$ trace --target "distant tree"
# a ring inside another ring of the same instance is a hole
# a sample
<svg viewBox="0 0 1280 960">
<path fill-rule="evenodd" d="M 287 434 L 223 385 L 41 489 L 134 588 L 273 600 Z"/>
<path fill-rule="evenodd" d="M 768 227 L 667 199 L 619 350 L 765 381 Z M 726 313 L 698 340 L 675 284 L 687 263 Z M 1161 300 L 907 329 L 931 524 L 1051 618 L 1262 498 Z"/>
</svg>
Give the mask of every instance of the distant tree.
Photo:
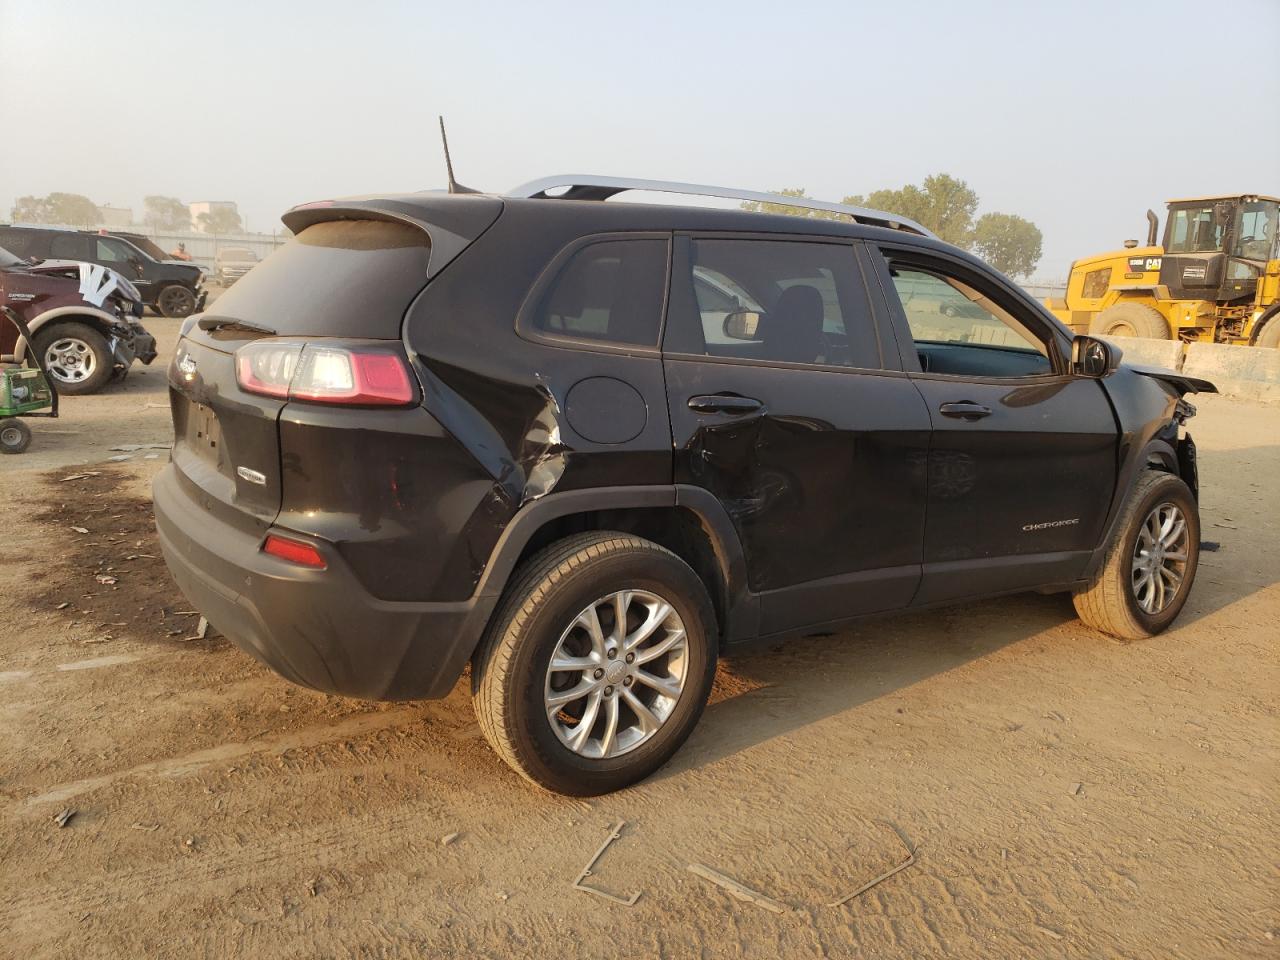
<svg viewBox="0 0 1280 960">
<path fill-rule="evenodd" d="M 842 214 L 821 210 L 779 203 L 755 201 L 746 201 L 741 204 L 742 209 L 754 212 L 799 216 L 821 219 L 847 219 Z M 803 188 L 785 188 L 777 192 L 779 196 L 809 199 Z"/>
<path fill-rule="evenodd" d="M 973 243 L 975 252 L 998 270 L 1012 277 L 1025 277 L 1031 274 L 1041 257 L 1042 249 L 1042 233 L 1033 223 L 1016 215 L 998 213 L 987 213 L 978 220 L 973 231 Z"/>
<path fill-rule="evenodd" d="M 61 224 L 77 226 L 91 226 L 101 221 L 97 206 L 88 198 L 82 195 L 62 192 L 54 192 L 42 198 L 27 196 L 19 198 L 12 209 L 11 215 L 14 222 Z"/>
<path fill-rule="evenodd" d="M 897 190 L 883 189 L 875 191 L 865 197 L 858 195 L 846 197 L 844 202 L 853 205 L 869 207 L 894 213 L 915 221 L 934 232 L 942 240 L 967 249 L 972 241 L 973 218 L 978 205 L 978 196 L 966 183 L 947 174 L 926 176 L 921 186 L 909 184 Z"/>
<path fill-rule="evenodd" d="M 172 231 L 190 229 L 190 216 L 187 206 L 177 198 L 158 195 L 151 195 L 144 198 L 144 222 L 155 230 Z"/>
<path fill-rule="evenodd" d="M 210 211 L 199 214 L 196 219 L 198 224 L 203 232 L 213 234 L 228 234 L 241 232 L 243 228 L 240 215 L 235 211 L 225 208 L 216 208 Z"/>
</svg>

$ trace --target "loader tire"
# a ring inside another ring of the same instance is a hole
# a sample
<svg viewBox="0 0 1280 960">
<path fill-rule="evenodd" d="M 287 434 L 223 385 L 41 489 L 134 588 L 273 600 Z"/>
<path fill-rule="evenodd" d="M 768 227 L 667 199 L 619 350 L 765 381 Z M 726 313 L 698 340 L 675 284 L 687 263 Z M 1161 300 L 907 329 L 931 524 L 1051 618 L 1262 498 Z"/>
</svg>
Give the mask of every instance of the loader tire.
<svg viewBox="0 0 1280 960">
<path fill-rule="evenodd" d="M 1270 318 L 1264 324 L 1254 340 L 1254 346 L 1280 349 L 1280 312 L 1277 312 Z"/>
<path fill-rule="evenodd" d="M 1168 322 L 1157 310 L 1145 304 L 1130 302 L 1116 304 L 1101 311 L 1090 324 L 1089 333 L 1093 335 L 1145 338 L 1167 340 L 1172 338 Z"/>
</svg>

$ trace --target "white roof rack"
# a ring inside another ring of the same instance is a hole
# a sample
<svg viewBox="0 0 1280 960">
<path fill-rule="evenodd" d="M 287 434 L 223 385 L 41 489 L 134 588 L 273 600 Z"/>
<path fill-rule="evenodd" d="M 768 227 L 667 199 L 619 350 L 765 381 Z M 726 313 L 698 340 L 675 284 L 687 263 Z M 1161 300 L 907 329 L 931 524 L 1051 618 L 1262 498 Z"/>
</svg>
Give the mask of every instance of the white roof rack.
<svg viewBox="0 0 1280 960">
<path fill-rule="evenodd" d="M 557 175 L 536 180 L 514 188 L 504 195 L 515 198 L 545 198 L 587 200 L 605 200 L 624 191 L 637 190 L 769 203 L 843 214 L 860 223 L 903 230 L 931 238 L 936 237 L 931 231 L 914 221 L 883 211 L 836 203 L 719 186 L 594 175 Z M 566 187 L 565 192 L 550 196 L 547 191 Z"/>
</svg>

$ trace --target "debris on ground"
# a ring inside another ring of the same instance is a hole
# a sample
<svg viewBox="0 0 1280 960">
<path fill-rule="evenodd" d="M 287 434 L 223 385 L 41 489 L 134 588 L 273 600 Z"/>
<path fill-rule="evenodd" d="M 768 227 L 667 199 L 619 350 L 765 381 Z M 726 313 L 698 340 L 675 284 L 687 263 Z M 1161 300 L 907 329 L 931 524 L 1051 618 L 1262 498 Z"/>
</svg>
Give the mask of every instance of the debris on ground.
<svg viewBox="0 0 1280 960">
<path fill-rule="evenodd" d="M 95 576 L 95 580 L 100 584 L 107 585 L 114 585 L 118 583 L 118 579 L 113 576 L 105 574 L 100 574 Z"/>
<path fill-rule="evenodd" d="M 1069 788 L 1069 794 L 1073 796 L 1080 794 L 1083 788 L 1083 784 L 1079 782 L 1073 782 Z"/>
<path fill-rule="evenodd" d="M 447 834 L 441 838 L 440 842 L 442 846 L 449 846 L 459 838 L 460 834 L 459 832 L 452 832 Z"/>
<path fill-rule="evenodd" d="M 854 899 L 898 873 L 915 864 L 916 860 L 914 849 L 900 829 L 894 824 L 884 821 L 879 821 L 890 828 L 906 850 L 908 855 L 906 860 L 860 887 L 851 893 L 829 904 L 830 908 L 840 906 Z"/>
<path fill-rule="evenodd" d="M 172 443 L 149 443 L 147 444 L 124 444 L 113 446 L 108 448 L 110 452 L 136 452 L 142 450 L 164 450 L 171 449 Z"/>
<path fill-rule="evenodd" d="M 641 896 L 641 892 L 634 893 L 628 899 L 587 885 L 583 882 L 592 875 L 592 869 L 611 843 L 620 838 L 622 829 L 625 825 L 625 821 L 619 820 L 610 833 L 571 885 L 574 889 L 600 897 L 627 906 L 634 906 Z"/>
<path fill-rule="evenodd" d="M 75 817 L 78 811 L 72 808 L 67 808 L 58 813 L 53 819 L 57 824 L 59 828 L 63 828 L 67 826 L 70 821 Z"/>
<path fill-rule="evenodd" d="M 1208 541 L 1202 540 L 1200 543 L 1200 550 L 1204 552 L 1218 552 L 1221 547 L 1221 543 L 1216 541 Z"/>
<path fill-rule="evenodd" d="M 742 884 L 736 880 L 701 864 L 693 863 L 687 867 L 688 871 L 709 881 L 723 888 L 732 896 L 741 901 L 755 904 L 777 914 L 785 913 L 788 909 L 785 905 L 765 895 Z"/>
<path fill-rule="evenodd" d="M 72 526 L 70 529 L 77 533 L 82 534 L 87 534 L 90 532 L 87 528 L 80 526 Z"/>
<path fill-rule="evenodd" d="M 93 477 L 99 476 L 99 471 L 89 471 L 60 478 L 60 482 L 76 481 Z"/>
<path fill-rule="evenodd" d="M 206 639 L 209 626 L 207 619 L 202 615 L 198 621 L 194 635 L 183 637 L 183 642 L 197 641 Z"/>
</svg>

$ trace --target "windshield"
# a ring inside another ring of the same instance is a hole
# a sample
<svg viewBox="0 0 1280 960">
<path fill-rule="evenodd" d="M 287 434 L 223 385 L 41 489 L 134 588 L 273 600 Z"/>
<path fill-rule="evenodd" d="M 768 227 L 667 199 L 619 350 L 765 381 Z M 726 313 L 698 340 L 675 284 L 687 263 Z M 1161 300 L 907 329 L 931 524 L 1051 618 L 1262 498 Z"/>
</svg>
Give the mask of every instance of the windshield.
<svg viewBox="0 0 1280 960">
<path fill-rule="evenodd" d="M 1178 253 L 1216 252 L 1222 249 L 1223 225 L 1215 222 L 1214 209 L 1212 203 L 1201 206 L 1177 209 L 1171 212 L 1170 227 L 1170 237 L 1166 253 Z"/>
<path fill-rule="evenodd" d="M 22 260 L 2 247 L 0 247 L 0 267 L 7 267 L 22 266 L 26 265 L 26 261 Z"/>
<path fill-rule="evenodd" d="M 1280 205 L 1272 201 L 1255 201 L 1241 204 L 1236 214 L 1232 255 L 1247 259 L 1266 261 L 1271 258 L 1280 218 Z"/>
<path fill-rule="evenodd" d="M 227 261 L 231 261 L 256 262 L 257 258 L 253 252 L 244 248 L 224 248 L 218 252 L 218 258 Z"/>
</svg>

